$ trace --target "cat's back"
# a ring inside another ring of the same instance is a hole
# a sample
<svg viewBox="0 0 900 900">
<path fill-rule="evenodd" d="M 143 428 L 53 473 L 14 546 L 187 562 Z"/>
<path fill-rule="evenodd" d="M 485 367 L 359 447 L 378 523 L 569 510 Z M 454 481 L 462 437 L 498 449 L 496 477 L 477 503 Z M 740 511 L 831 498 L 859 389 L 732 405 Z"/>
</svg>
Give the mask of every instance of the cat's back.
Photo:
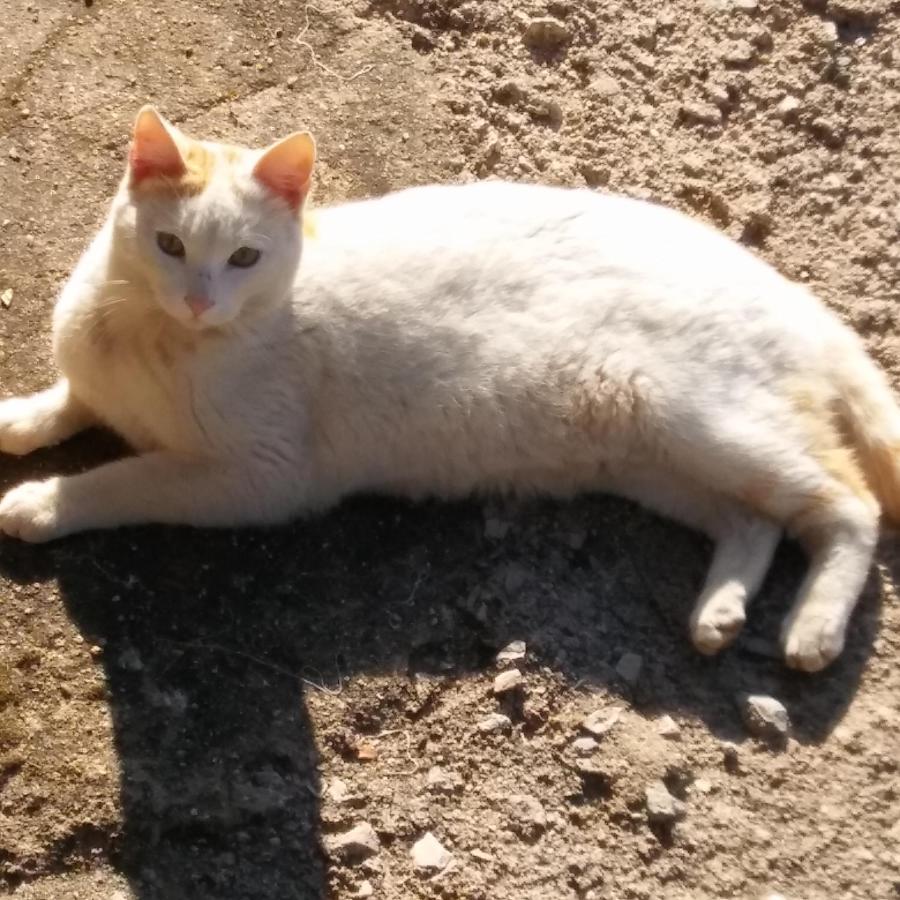
<svg viewBox="0 0 900 900">
<path fill-rule="evenodd" d="M 388 267 L 402 260 L 433 272 L 459 264 L 462 259 L 481 270 L 515 264 L 521 269 L 592 273 L 639 269 L 645 278 L 688 275 L 696 281 L 714 281 L 736 271 L 767 277 L 779 276 L 750 252 L 707 225 L 669 208 L 624 196 L 579 189 L 495 181 L 459 185 L 431 185 L 405 189 L 378 198 L 347 203 L 317 211 L 305 251 L 308 269 L 313 262 L 330 262 L 351 251 L 360 262 L 381 259 Z"/>
<path fill-rule="evenodd" d="M 624 335 L 633 331 L 695 333 L 705 344 L 714 319 L 722 330 L 756 331 L 766 341 L 771 330 L 807 333 L 809 316 L 819 316 L 820 305 L 745 248 L 714 229 L 675 210 L 631 198 L 591 191 L 501 182 L 482 182 L 465 185 L 411 188 L 371 200 L 350 203 L 317 211 L 298 274 L 297 290 L 304 303 L 323 303 L 332 311 L 342 306 L 354 315 L 386 314 L 412 322 L 458 320 L 510 330 L 534 326 L 543 336 L 603 328 Z"/>
</svg>

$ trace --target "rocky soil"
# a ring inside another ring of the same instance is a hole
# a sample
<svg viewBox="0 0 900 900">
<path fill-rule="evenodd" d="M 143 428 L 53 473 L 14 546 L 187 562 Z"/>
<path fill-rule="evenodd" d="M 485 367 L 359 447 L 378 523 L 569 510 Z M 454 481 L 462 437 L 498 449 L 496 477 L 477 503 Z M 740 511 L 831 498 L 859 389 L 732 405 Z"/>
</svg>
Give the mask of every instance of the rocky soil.
<svg viewBox="0 0 900 900">
<path fill-rule="evenodd" d="M 887 532 L 843 659 L 815 678 L 785 671 L 774 645 L 778 622 L 802 574 L 802 557 L 786 545 L 739 644 L 717 660 L 700 659 L 687 644 L 684 624 L 710 551 L 702 539 L 619 501 L 595 496 L 571 504 L 492 501 L 417 506 L 362 498 L 318 520 L 271 531 L 214 532 L 153 528 L 80 536 L 43 547 L 0 544 L 0 887 L 21 900 L 302 900 L 309 898 L 528 900 L 623 898 L 900 898 L 900 623 L 895 582 L 900 566 L 897 539 Z M 260 144 L 301 125 L 316 132 L 322 161 L 315 200 L 328 203 L 417 183 L 501 177 L 612 190 L 666 202 L 713 222 L 796 279 L 808 282 L 865 337 L 873 354 L 900 383 L 900 177 L 900 4 L 887 0 L 493 0 L 321 0 L 316 1 L 20 0 L 4 8 L 0 39 L 0 379 L 3 395 L 37 388 L 52 379 L 47 330 L 54 295 L 99 220 L 120 176 L 133 113 L 148 100 L 194 134 Z M 122 451 L 107 435 L 91 435 L 30 459 L 0 461 L 0 489 L 38 473 L 71 470 Z"/>
</svg>

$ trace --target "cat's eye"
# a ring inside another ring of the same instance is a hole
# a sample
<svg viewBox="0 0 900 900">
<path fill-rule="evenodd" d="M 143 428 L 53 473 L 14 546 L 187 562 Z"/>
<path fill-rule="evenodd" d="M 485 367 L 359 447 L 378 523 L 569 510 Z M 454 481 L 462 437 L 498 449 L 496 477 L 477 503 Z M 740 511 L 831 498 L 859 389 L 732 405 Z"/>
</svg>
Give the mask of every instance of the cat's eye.
<svg viewBox="0 0 900 900">
<path fill-rule="evenodd" d="M 236 267 L 245 268 L 253 266 L 259 259 L 261 254 L 259 250 L 246 246 L 242 246 L 232 253 L 228 260 L 229 264 Z"/>
<path fill-rule="evenodd" d="M 156 233 L 157 246 L 167 255 L 179 258 L 184 257 L 185 253 L 185 248 L 181 240 L 174 234 L 160 231 Z"/>
</svg>

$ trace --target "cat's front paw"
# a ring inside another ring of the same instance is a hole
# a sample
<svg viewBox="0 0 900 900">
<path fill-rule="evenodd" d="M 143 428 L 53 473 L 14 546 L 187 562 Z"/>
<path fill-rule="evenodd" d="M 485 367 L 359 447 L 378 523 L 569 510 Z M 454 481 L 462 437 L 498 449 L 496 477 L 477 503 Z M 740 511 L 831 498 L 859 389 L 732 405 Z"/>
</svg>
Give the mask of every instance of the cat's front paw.
<svg viewBox="0 0 900 900">
<path fill-rule="evenodd" d="M 808 672 L 819 672 L 839 656 L 843 649 L 845 641 L 846 619 L 842 610 L 812 607 L 799 612 L 786 621 L 782 634 L 782 644 L 787 664 L 793 668 Z"/>
<path fill-rule="evenodd" d="M 47 444 L 46 414 L 41 405 L 36 403 L 32 397 L 11 398 L 0 402 L 0 452 L 13 455 L 26 455 Z"/>
<path fill-rule="evenodd" d="M 0 501 L 0 533 L 29 542 L 43 542 L 62 535 L 60 528 L 58 478 L 52 478 L 44 481 L 25 482 L 7 492 Z"/>
</svg>

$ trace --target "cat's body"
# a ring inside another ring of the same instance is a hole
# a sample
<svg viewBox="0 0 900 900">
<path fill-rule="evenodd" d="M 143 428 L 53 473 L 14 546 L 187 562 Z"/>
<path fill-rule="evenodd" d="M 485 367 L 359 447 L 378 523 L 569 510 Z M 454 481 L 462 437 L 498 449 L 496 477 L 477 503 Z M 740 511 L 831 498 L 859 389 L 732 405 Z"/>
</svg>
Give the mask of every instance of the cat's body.
<svg viewBox="0 0 900 900">
<path fill-rule="evenodd" d="M 840 653 L 846 623 L 867 573 L 877 533 L 878 500 L 897 516 L 900 418 L 884 379 L 867 358 L 858 339 L 811 295 L 723 236 L 679 214 L 646 203 L 588 192 L 499 184 L 422 188 L 317 212 L 298 267 L 300 236 L 288 223 L 274 236 L 258 213 L 252 233 L 267 247 L 288 232 L 262 302 L 253 295 L 232 319 L 202 329 L 195 311 L 189 327 L 159 300 L 142 244 L 140 185 L 124 183 L 108 220 L 62 294 L 54 320 L 55 352 L 65 380 L 45 394 L 0 405 L 0 449 L 21 453 L 99 420 L 117 431 L 142 454 L 79 476 L 20 486 L 0 502 L 0 530 L 43 540 L 79 529 L 150 521 L 218 525 L 282 521 L 360 490 L 447 496 L 494 489 L 561 494 L 593 489 L 619 493 L 707 532 L 718 543 L 710 574 L 691 624 L 694 642 L 711 653 L 734 638 L 784 528 L 804 541 L 812 556 L 811 571 L 783 633 L 788 662 L 812 671 Z M 215 181 L 196 195 L 174 195 L 170 201 L 201 210 L 207 192 L 228 189 Z"/>
</svg>

